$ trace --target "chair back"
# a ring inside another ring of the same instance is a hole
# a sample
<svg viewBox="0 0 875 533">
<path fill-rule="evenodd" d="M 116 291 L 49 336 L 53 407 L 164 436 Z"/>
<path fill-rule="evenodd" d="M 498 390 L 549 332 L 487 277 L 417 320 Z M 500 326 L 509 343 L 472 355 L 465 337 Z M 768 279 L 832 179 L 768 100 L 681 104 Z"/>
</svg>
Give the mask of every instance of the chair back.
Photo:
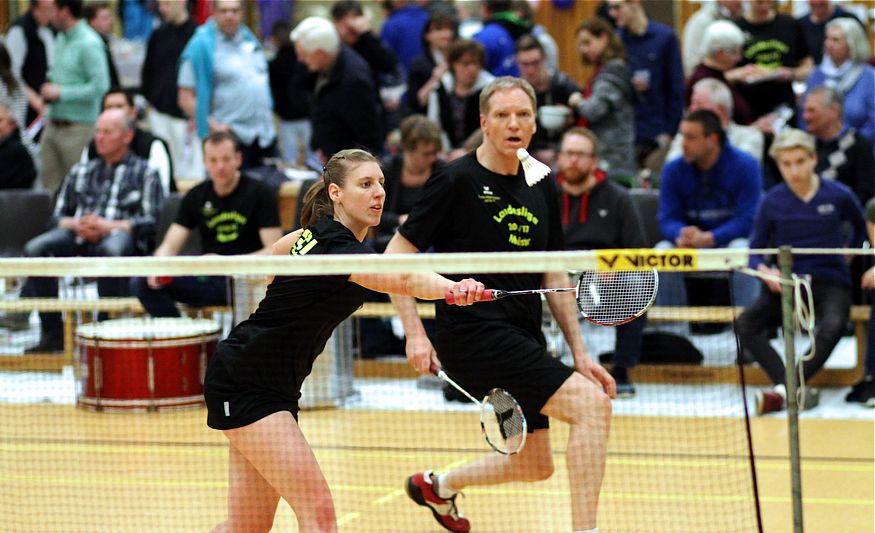
<svg viewBox="0 0 875 533">
<path fill-rule="evenodd" d="M 165 198 L 156 227 L 159 245 L 170 226 L 175 220 L 184 194 L 179 192 L 172 192 Z M 199 231 L 195 228 L 191 233 L 180 255 L 201 255 L 203 248 Z"/>
<path fill-rule="evenodd" d="M 658 222 L 659 200 L 659 191 L 655 189 L 646 189 L 637 188 L 629 190 L 632 202 L 638 213 L 645 230 L 645 238 L 647 247 L 652 247 L 664 239 L 660 230 Z"/>
<path fill-rule="evenodd" d="M 11 257 L 23 256 L 25 244 L 31 239 L 47 230 L 52 216 L 53 207 L 52 196 L 49 192 L 27 189 L 8 189 L 0 191 L 0 256 Z"/>
</svg>

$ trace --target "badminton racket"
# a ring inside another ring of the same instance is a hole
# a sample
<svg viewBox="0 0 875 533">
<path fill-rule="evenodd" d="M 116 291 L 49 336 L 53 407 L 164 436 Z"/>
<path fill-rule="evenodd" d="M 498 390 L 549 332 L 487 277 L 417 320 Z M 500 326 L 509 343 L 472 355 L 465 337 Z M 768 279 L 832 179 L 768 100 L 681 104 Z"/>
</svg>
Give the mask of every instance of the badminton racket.
<svg viewBox="0 0 875 533">
<path fill-rule="evenodd" d="M 482 432 L 487 443 L 496 451 L 505 455 L 513 455 L 518 453 L 524 448 L 527 432 L 527 423 L 521 408 L 512 395 L 500 388 L 493 388 L 480 402 L 453 380 L 442 370 L 437 370 L 435 374 L 480 407 L 480 419 Z"/>
<path fill-rule="evenodd" d="M 601 272 L 587 271 L 582 273 L 576 287 L 553 288 L 511 291 L 492 289 L 484 290 L 478 302 L 493 301 L 512 296 L 516 296 L 562 292 L 575 292 L 577 305 L 583 318 L 595 324 L 606 326 L 615 326 L 627 323 L 643 315 L 654 304 L 658 288 L 658 272 L 654 269 L 643 271 L 619 271 Z M 445 297 L 447 304 L 453 304 L 455 300 L 450 292 Z"/>
</svg>

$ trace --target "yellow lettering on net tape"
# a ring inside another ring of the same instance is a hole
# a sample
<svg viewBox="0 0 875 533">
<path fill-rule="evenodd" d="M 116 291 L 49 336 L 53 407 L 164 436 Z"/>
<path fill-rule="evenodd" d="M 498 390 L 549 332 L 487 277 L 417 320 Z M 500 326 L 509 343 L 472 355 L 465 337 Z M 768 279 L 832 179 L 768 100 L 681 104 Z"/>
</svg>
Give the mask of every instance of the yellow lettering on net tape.
<svg viewBox="0 0 875 533">
<path fill-rule="evenodd" d="M 698 257 L 697 250 L 690 249 L 680 250 L 666 250 L 638 249 L 636 250 L 596 250 L 597 270 L 605 271 L 649 270 L 655 268 L 661 271 L 698 271 Z"/>
</svg>

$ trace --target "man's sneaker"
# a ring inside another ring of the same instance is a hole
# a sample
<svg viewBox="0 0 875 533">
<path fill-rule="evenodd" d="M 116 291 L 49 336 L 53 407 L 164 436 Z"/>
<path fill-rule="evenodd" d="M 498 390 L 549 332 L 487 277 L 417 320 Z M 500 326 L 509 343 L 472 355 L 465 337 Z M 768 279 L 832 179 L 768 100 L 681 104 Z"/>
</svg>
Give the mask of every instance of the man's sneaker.
<svg viewBox="0 0 875 533">
<path fill-rule="evenodd" d="M 5 328 L 11 331 L 22 331 L 30 328 L 29 320 L 30 312 L 17 312 L 15 313 L 7 313 L 6 315 L 0 316 L 0 328 Z"/>
<path fill-rule="evenodd" d="M 455 503 L 456 494 L 448 499 L 441 498 L 436 494 L 435 477 L 431 470 L 413 475 L 407 479 L 405 489 L 409 497 L 419 505 L 428 507 L 439 524 L 449 531 L 465 533 L 470 532 L 470 522 L 459 513 Z"/>
<path fill-rule="evenodd" d="M 64 351 L 64 339 L 63 332 L 44 332 L 41 336 L 38 344 L 25 350 L 25 354 L 61 353 Z"/>
<path fill-rule="evenodd" d="M 854 386 L 845 398 L 846 402 L 856 403 L 860 403 L 870 407 L 875 407 L 875 376 L 870 375 L 865 377 Z"/>
<path fill-rule="evenodd" d="M 756 413 L 759 415 L 780 411 L 784 408 L 784 397 L 776 391 L 769 391 L 757 390 L 755 394 Z"/>
<path fill-rule="evenodd" d="M 611 371 L 611 375 L 614 377 L 616 385 L 617 398 L 622 399 L 627 399 L 635 397 L 636 393 L 635 387 L 629 379 L 627 369 L 622 367 L 614 367 Z"/>
<path fill-rule="evenodd" d="M 820 394 L 818 389 L 806 386 L 797 390 L 798 405 L 800 410 L 807 410 L 816 407 L 819 403 Z"/>
</svg>

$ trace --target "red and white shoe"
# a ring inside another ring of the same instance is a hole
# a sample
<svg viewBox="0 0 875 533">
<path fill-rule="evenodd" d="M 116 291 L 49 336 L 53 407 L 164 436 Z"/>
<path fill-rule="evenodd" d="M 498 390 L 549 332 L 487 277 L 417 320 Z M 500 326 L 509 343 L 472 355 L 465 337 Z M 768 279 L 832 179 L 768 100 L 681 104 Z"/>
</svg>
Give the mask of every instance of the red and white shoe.
<svg viewBox="0 0 875 533">
<path fill-rule="evenodd" d="M 456 494 L 447 500 L 437 495 L 435 488 L 435 477 L 431 470 L 413 475 L 407 479 L 405 489 L 409 497 L 420 506 L 428 507 L 439 524 L 449 531 L 461 533 L 466 533 L 470 531 L 470 522 L 459 513 L 455 503 Z"/>
<path fill-rule="evenodd" d="M 785 399 L 778 391 L 768 391 L 758 390 L 755 394 L 756 413 L 759 415 L 780 411 L 784 409 Z"/>
</svg>

